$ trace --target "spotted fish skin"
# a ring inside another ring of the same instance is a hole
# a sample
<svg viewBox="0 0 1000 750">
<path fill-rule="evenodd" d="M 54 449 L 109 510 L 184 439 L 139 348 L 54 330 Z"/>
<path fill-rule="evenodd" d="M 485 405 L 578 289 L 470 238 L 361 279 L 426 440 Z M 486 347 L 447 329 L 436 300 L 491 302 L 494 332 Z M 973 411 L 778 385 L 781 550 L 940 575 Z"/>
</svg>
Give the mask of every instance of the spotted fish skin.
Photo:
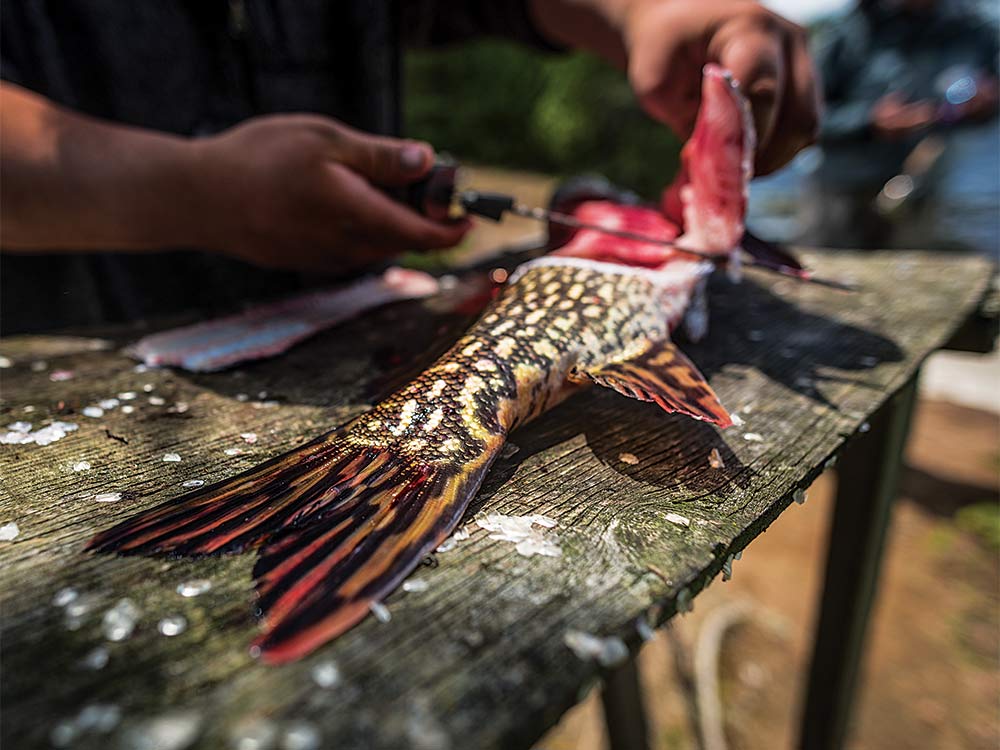
<svg viewBox="0 0 1000 750">
<path fill-rule="evenodd" d="M 294 658 L 350 626 L 368 611 L 358 605 L 381 599 L 453 530 L 511 431 L 554 405 L 582 382 L 605 384 L 604 366 L 629 361 L 632 354 L 645 352 L 654 342 L 663 342 L 688 303 L 691 291 L 710 268 L 700 263 L 679 262 L 666 275 L 586 260 L 550 257 L 522 267 L 476 323 L 435 363 L 413 381 L 340 430 L 325 436 L 324 460 L 330 461 L 330 472 L 313 480 L 326 485 L 330 475 L 343 477 L 338 507 L 329 510 L 327 496 L 295 511 L 297 517 L 312 517 L 312 524 L 286 548 L 280 541 L 265 548 L 255 570 L 261 612 L 265 613 L 271 630 L 257 642 L 272 662 Z M 301 606 L 311 589 L 300 581 L 313 579 L 318 557 L 330 596 L 311 606 Z M 365 545 L 380 544 L 394 552 L 363 558 L 365 568 L 352 569 L 350 559 Z M 639 391 L 662 387 L 633 375 L 626 394 L 640 399 Z M 359 541 L 348 543 L 346 535 L 360 523 L 370 527 Z M 699 394 L 700 384 L 676 381 L 686 393 Z M 344 617 L 331 625 L 329 615 L 339 601 Z M 664 361 L 662 370 L 669 373 L 675 363 Z M 712 418 L 711 411 L 691 416 Z M 679 377 L 689 365 L 685 359 Z"/>
<path fill-rule="evenodd" d="M 463 337 L 428 370 L 359 420 L 349 439 L 365 445 L 392 449 L 437 465 L 460 465 L 499 445 L 511 430 L 544 412 L 572 391 L 571 372 L 606 361 L 625 358 L 652 342 L 666 339 L 670 326 L 687 306 L 691 288 L 704 268 L 698 263 L 685 263 L 691 279 L 681 278 L 681 284 L 659 284 L 656 274 L 606 263 L 549 260 L 532 265 L 521 272 Z"/>
</svg>

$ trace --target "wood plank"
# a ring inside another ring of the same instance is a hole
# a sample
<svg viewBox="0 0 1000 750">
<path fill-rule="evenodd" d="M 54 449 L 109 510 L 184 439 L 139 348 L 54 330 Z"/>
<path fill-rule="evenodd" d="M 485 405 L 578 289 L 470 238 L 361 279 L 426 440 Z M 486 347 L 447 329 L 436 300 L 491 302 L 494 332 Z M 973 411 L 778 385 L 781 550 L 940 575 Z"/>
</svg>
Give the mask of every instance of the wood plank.
<svg viewBox="0 0 1000 750">
<path fill-rule="evenodd" d="M 383 625 L 372 618 L 310 658 L 281 668 L 258 665 L 246 652 L 256 627 L 250 614 L 252 556 L 197 560 L 118 559 L 81 553 L 92 534 L 127 515 L 175 496 L 186 479 L 218 480 L 270 457 L 366 408 L 401 361 L 417 366 L 458 330 L 459 321 L 434 315 L 421 303 L 398 305 L 320 336 L 280 359 L 206 377 L 165 371 L 138 372 L 117 350 L 129 337 L 113 336 L 102 351 L 78 338 L 23 337 L 0 342 L 0 351 L 14 366 L 2 370 L 2 424 L 55 418 L 79 424 L 79 429 L 51 445 L 0 445 L 0 525 L 14 520 L 21 534 L 0 544 L 2 627 L 2 738 L 11 748 L 46 747 L 69 736 L 81 709 L 91 704 L 117 706 L 122 718 L 106 735 L 100 727 L 81 730 L 74 747 L 131 746 L 166 718 L 193 732 L 186 746 L 224 747 L 240 736 L 306 722 L 337 747 L 523 747 L 538 739 L 601 673 L 597 664 L 579 659 L 563 642 L 567 629 L 622 638 L 633 652 L 640 646 L 637 617 L 661 623 L 674 614 L 681 590 L 692 596 L 718 574 L 727 558 L 760 534 L 936 347 L 941 346 L 982 299 L 992 268 L 982 258 L 918 253 L 810 254 L 805 259 L 824 275 L 860 283 L 865 291 L 853 296 L 753 272 L 740 286 L 717 278 L 711 288 L 713 327 L 705 342 L 682 345 L 745 424 L 723 432 L 596 389 L 577 395 L 512 437 L 518 451 L 497 462 L 466 519 L 488 512 L 541 513 L 555 518 L 562 557 L 525 557 L 480 529 L 415 575 L 429 584 L 423 593 L 396 592 L 387 602 L 393 620 Z M 102 636 L 102 613 L 126 596 L 142 611 L 132 637 L 111 643 Z M 74 630 L 52 597 L 70 585 L 91 605 Z M 130 415 L 115 407 L 98 419 L 81 415 L 82 408 L 123 392 L 136 392 Z M 333 661 L 342 676 L 336 687 L 318 688 L 311 670 Z M 158 632 L 158 620 L 178 613 L 189 621 L 184 633 L 167 638 Z M 212 590 L 191 599 L 177 595 L 178 583 L 209 578 Z M 97 670 L 83 664 L 97 647 L 108 648 L 108 664 Z M 94 502 L 95 493 L 125 492 L 119 502 Z M 708 466 L 711 448 L 723 455 L 725 469 Z M 669 512 L 691 519 L 689 528 L 665 520 Z M 73 379 L 52 382 L 54 370 L 73 370 Z M 619 459 L 625 451 L 639 458 L 634 466 Z M 181 462 L 163 462 L 165 453 L 178 453 Z M 250 431 L 259 437 L 252 445 L 239 436 Z"/>
</svg>

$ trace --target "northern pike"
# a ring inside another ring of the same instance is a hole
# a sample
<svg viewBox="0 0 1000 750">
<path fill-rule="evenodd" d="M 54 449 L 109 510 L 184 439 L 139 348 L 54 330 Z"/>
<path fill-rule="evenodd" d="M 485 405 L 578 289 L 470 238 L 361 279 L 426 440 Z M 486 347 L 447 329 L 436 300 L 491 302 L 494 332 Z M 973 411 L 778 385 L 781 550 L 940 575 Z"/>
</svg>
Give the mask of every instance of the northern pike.
<svg viewBox="0 0 1000 750">
<path fill-rule="evenodd" d="M 518 266 L 497 298 L 447 353 L 410 383 L 354 420 L 237 476 L 134 516 L 92 539 L 88 549 L 125 554 L 201 555 L 260 550 L 253 572 L 265 627 L 252 649 L 270 664 L 297 659 L 356 625 L 452 533 L 512 430 L 557 404 L 581 384 L 595 384 L 725 428 L 731 418 L 695 365 L 671 342 L 670 334 L 686 317 L 695 336 L 705 331 L 704 284 L 715 264 L 684 252 L 685 246 L 710 251 L 726 262 L 733 259 L 741 237 L 754 144 L 749 110 L 729 74 L 710 65 L 704 71 L 702 101 L 693 135 L 682 151 L 682 170 L 658 209 L 599 200 L 582 201 L 572 211 L 583 220 L 676 242 L 672 248 L 580 230 L 560 250 Z"/>
</svg>

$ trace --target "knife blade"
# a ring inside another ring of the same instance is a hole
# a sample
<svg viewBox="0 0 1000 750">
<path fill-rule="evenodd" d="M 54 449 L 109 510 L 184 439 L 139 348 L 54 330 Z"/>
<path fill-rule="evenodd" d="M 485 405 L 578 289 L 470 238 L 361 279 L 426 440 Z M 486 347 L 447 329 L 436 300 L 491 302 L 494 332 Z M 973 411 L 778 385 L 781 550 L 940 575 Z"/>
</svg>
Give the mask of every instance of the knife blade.
<svg viewBox="0 0 1000 750">
<path fill-rule="evenodd" d="M 725 263 L 726 257 L 706 250 L 680 246 L 674 241 L 664 240 L 625 230 L 584 222 L 571 215 L 545 208 L 528 206 L 519 202 L 515 196 L 504 193 L 471 189 L 457 190 L 456 183 L 458 166 L 453 160 L 442 160 L 433 167 L 428 177 L 408 187 L 400 198 L 406 203 L 428 217 L 441 221 L 456 214 L 472 214 L 499 223 L 507 213 L 548 224 L 552 223 L 576 230 L 589 230 L 624 239 L 671 248 L 677 252 L 704 259 L 717 264 Z M 840 282 L 816 277 L 808 269 L 766 258 L 759 258 L 744 251 L 745 264 L 761 268 L 801 282 L 814 284 L 841 291 L 854 292 L 856 288 Z M 776 258 L 791 257 L 786 251 L 747 232 L 743 242 L 775 247 Z"/>
<path fill-rule="evenodd" d="M 725 262 L 725 256 L 707 251 L 681 246 L 673 241 L 651 237 L 638 233 L 581 221 L 573 216 L 553 210 L 527 206 L 518 202 L 514 196 L 501 193 L 464 190 L 457 195 L 458 202 L 466 212 L 499 222 L 504 214 L 508 213 L 545 223 L 553 223 L 577 230 L 589 230 L 624 239 L 670 248 L 678 252 L 708 260 L 717 264 Z M 815 277 L 812 272 L 798 265 L 794 266 L 760 259 L 745 253 L 745 265 L 758 267 L 806 283 L 810 283 L 841 291 L 854 292 L 855 288 L 841 282 Z M 747 232 L 744 241 L 764 245 L 773 245 Z"/>
<path fill-rule="evenodd" d="M 577 230 L 590 230 L 625 239 L 671 248 L 677 251 L 717 262 L 721 259 L 719 255 L 700 250 L 681 247 L 674 242 L 651 237 L 626 230 L 616 229 L 581 221 L 573 216 L 553 210 L 527 206 L 518 202 L 513 196 L 501 193 L 464 190 L 457 195 L 458 204 L 468 213 L 499 222 L 504 214 L 508 213 L 545 223 L 553 223 Z"/>
</svg>

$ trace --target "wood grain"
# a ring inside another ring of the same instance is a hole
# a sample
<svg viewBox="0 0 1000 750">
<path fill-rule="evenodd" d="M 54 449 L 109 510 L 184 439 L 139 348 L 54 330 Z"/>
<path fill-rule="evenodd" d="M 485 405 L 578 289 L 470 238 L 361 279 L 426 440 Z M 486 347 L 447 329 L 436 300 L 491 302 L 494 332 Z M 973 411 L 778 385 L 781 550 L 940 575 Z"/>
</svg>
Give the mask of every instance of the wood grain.
<svg viewBox="0 0 1000 750">
<path fill-rule="evenodd" d="M 206 377 L 161 370 L 138 373 L 118 349 L 130 335 L 111 335 L 104 351 L 79 338 L 25 337 L 0 341 L 0 352 L 14 363 L 0 372 L 4 423 L 55 418 L 80 424 L 79 430 L 48 446 L 0 445 L 0 524 L 15 520 L 21 535 L 0 545 L 2 626 L 2 738 L 6 748 L 48 747 L 53 727 L 93 703 L 118 705 L 124 716 L 111 735 L 84 731 L 72 746 L 105 748 L 143 732 L 152 718 L 182 711 L 197 719 L 196 747 L 227 747 L 254 722 L 312 721 L 329 747 L 525 747 L 542 735 L 600 674 L 597 664 L 580 660 L 562 642 L 567 629 L 621 636 L 633 651 L 641 645 L 634 625 L 640 616 L 661 623 L 674 614 L 678 592 L 696 593 L 717 575 L 727 557 L 745 547 L 788 506 L 796 489 L 807 487 L 865 421 L 977 307 L 992 271 L 984 260 L 956 255 L 812 253 L 805 259 L 823 275 L 859 283 L 864 290 L 854 296 L 751 272 L 739 286 L 717 278 L 711 288 L 712 328 L 704 342 L 680 346 L 705 373 L 721 400 L 746 423 L 723 431 L 595 388 L 581 393 L 512 437 L 518 452 L 498 461 L 468 513 L 544 514 L 558 520 L 559 558 L 525 557 L 480 529 L 417 573 L 429 589 L 390 596 L 391 623 L 369 620 L 307 660 L 281 667 L 258 665 L 246 652 L 257 627 L 251 617 L 250 555 L 204 560 L 119 559 L 81 553 L 91 535 L 132 513 L 178 495 L 184 479 L 220 480 L 365 410 L 393 368 L 420 366 L 458 326 L 419 303 L 397 305 L 318 337 L 280 359 Z M 101 637 L 101 614 L 125 596 L 142 612 L 133 637 L 112 644 Z M 51 599 L 64 586 L 73 586 L 96 605 L 74 631 Z M 98 420 L 80 415 L 81 408 L 124 391 L 137 391 L 132 415 L 115 408 Z M 315 665 L 333 660 L 342 671 L 339 686 L 321 690 L 309 674 Z M 159 634 L 156 622 L 172 613 L 185 615 L 190 627 L 175 638 Z M 214 588 L 195 599 L 177 595 L 179 582 L 208 577 Z M 81 659 L 103 643 L 111 657 L 100 671 L 81 666 Z M 120 502 L 95 503 L 96 492 L 125 492 Z M 717 447 L 726 468 L 711 469 L 707 456 Z M 665 520 L 669 512 L 691 519 L 689 528 Z M 51 382 L 56 369 L 74 371 L 72 380 Z M 72 465 L 85 459 L 93 468 L 74 473 Z M 182 456 L 177 464 L 162 461 L 166 452 Z M 619 460 L 621 453 L 635 454 L 635 465 Z M 254 445 L 239 435 L 257 433 Z"/>
</svg>

